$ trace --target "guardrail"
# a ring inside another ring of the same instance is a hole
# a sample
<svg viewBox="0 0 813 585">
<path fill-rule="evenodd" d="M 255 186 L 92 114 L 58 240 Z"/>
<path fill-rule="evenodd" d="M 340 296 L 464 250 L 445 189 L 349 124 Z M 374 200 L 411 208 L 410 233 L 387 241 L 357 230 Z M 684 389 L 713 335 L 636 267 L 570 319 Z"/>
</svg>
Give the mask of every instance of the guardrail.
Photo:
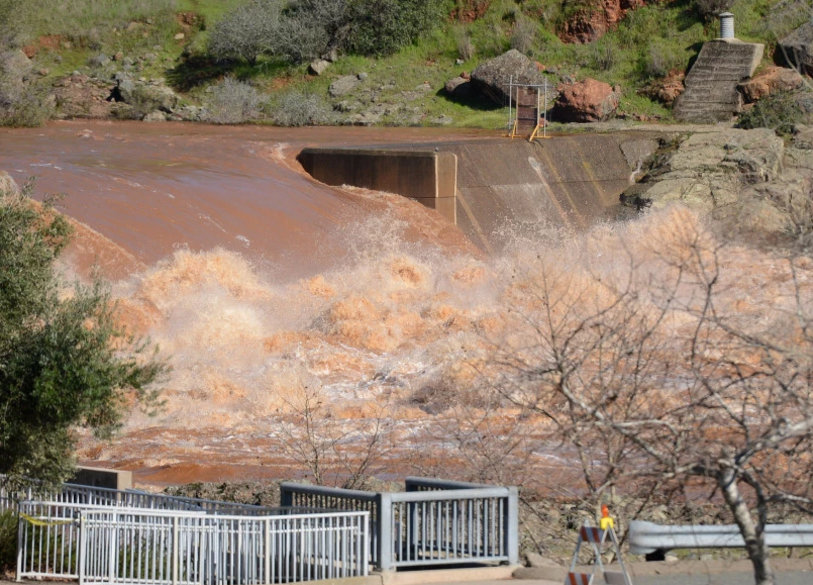
<svg viewBox="0 0 813 585">
<path fill-rule="evenodd" d="M 705 525 L 701 526 L 685 525 L 671 526 L 642 521 L 631 521 L 629 529 L 630 554 L 648 555 L 660 551 L 690 548 L 743 548 L 745 544 L 738 527 L 734 525 Z M 813 525 L 797 524 L 778 524 L 765 526 L 765 539 L 768 547 L 813 547 Z"/>
<path fill-rule="evenodd" d="M 339 509 L 348 511 L 363 510 L 371 514 L 371 561 L 377 569 L 387 571 L 401 567 L 443 565 L 478 562 L 518 562 L 518 498 L 516 488 L 499 487 L 415 478 L 407 478 L 405 492 L 368 492 L 289 483 L 280 484 L 282 506 L 298 506 Z"/>
<path fill-rule="evenodd" d="M 30 578 L 77 579 L 80 584 L 148 583 L 152 585 L 183 585 L 202 584 L 256 585 L 366 576 L 369 568 L 369 514 L 365 512 L 295 513 L 266 516 L 227 516 L 193 512 L 102 507 L 54 502 L 20 502 L 17 579 Z"/>
</svg>

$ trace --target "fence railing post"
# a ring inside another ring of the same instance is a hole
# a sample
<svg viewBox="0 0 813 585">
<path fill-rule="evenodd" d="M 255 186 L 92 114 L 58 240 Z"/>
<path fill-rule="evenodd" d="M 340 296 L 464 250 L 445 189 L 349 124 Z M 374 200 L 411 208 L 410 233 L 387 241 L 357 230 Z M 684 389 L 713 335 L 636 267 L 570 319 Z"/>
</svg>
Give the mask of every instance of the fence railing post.
<svg viewBox="0 0 813 585">
<path fill-rule="evenodd" d="M 117 539 L 118 534 L 116 527 L 119 523 L 119 514 L 114 512 L 111 516 L 113 520 L 110 525 L 110 547 L 108 553 L 108 560 L 109 564 L 108 569 L 108 574 L 110 583 L 116 583 L 118 544 Z"/>
<path fill-rule="evenodd" d="M 273 581 L 271 577 L 271 519 L 266 517 L 265 524 L 264 535 L 265 533 L 264 551 L 265 559 L 264 557 L 265 585 L 271 585 Z"/>
<path fill-rule="evenodd" d="M 284 485 L 280 485 L 280 505 L 283 507 L 293 507 L 293 490 Z"/>
<path fill-rule="evenodd" d="M 173 540 L 172 545 L 172 581 L 173 585 L 177 585 L 179 580 L 179 522 L 180 520 L 178 516 L 173 516 L 172 536 Z"/>
<path fill-rule="evenodd" d="M 18 506 L 17 519 L 18 517 L 18 527 L 17 550 L 17 559 L 16 582 L 22 582 L 21 574 L 23 569 L 22 565 L 23 559 L 23 552 L 25 523 L 21 519 L 19 515 L 20 513 Z"/>
<path fill-rule="evenodd" d="M 392 530 L 393 521 L 392 514 L 393 505 L 391 493 L 379 493 L 377 498 L 378 510 L 376 521 L 378 554 L 378 564 L 377 568 L 381 571 L 395 571 L 394 546 L 394 536 Z"/>
<path fill-rule="evenodd" d="M 79 585 L 83 585 L 85 581 L 87 554 L 87 537 L 85 527 L 85 516 L 84 512 L 80 512 L 79 519 L 79 543 L 78 565 L 77 569 Z"/>
<path fill-rule="evenodd" d="M 508 487 L 506 523 L 505 529 L 506 531 L 506 550 L 508 558 L 508 564 L 515 565 L 519 563 L 519 537 L 518 514 L 518 489 L 515 487 Z"/>
</svg>

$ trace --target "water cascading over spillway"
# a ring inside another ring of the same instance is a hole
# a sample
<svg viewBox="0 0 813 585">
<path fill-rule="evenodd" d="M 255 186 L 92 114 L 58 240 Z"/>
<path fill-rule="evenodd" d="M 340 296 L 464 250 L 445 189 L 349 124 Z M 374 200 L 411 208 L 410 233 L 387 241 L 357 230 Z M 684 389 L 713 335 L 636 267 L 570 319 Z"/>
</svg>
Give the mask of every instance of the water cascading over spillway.
<svg viewBox="0 0 813 585">
<path fill-rule="evenodd" d="M 543 226 L 585 227 L 612 207 L 651 140 L 622 135 L 558 137 L 535 145 L 480 133 L 403 129 L 275 129 L 73 122 L 32 130 L 0 130 L 0 166 L 19 180 L 39 174 L 38 192 L 67 192 L 60 208 L 86 225 L 65 268 L 81 276 L 95 260 L 109 263 L 122 323 L 157 342 L 174 369 L 164 386 L 165 409 L 154 418 L 135 410 L 127 420 L 120 437 L 110 443 L 83 436 L 79 456 L 89 465 L 115 465 L 134 470 L 136 481 L 156 483 L 296 476 L 302 469 L 284 449 L 305 397 L 321 401 L 325 432 L 358 438 L 384 419 L 389 450 L 380 467 L 386 471 L 453 474 L 462 457 L 476 458 L 463 435 L 450 432 L 452 423 L 487 421 L 487 447 L 503 473 L 562 468 L 563 454 L 545 440 L 546 424 L 503 405 L 484 411 L 488 394 L 478 394 L 479 376 L 490 368 L 489 351 L 494 347 L 530 347 L 534 341 L 516 318 L 535 312 L 541 267 L 554 294 L 571 289 L 599 297 L 615 279 L 623 279 L 630 255 L 653 276 L 664 272 L 662 250 L 682 251 L 680 233 L 713 241 L 696 216 L 687 212 L 662 212 L 622 225 L 609 222 L 571 234 L 543 231 Z M 452 153 L 459 161 L 456 199 L 458 227 L 409 198 L 364 189 L 327 187 L 304 174 L 294 158 L 304 147 L 361 147 L 377 145 Z M 759 251 L 733 249 L 723 252 L 727 293 L 744 313 L 783 302 L 781 264 Z M 495 253 L 482 253 L 486 242 Z"/>
</svg>

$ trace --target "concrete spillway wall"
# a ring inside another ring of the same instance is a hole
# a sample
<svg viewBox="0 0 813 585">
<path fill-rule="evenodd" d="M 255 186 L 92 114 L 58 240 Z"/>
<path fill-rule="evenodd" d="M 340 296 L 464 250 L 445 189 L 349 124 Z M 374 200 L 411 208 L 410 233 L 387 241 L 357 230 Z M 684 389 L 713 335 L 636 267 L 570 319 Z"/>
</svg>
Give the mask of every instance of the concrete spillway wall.
<svg viewBox="0 0 813 585">
<path fill-rule="evenodd" d="M 653 135 L 611 134 L 586 134 L 556 137 L 533 143 L 527 141 L 490 138 L 420 145 L 396 145 L 391 148 L 359 149 L 305 149 L 298 158 L 305 169 L 316 179 L 331 185 L 347 184 L 392 192 L 411 197 L 440 212 L 448 219 L 455 222 L 477 245 L 490 252 L 498 249 L 516 233 L 560 226 L 584 228 L 600 219 L 610 217 L 619 204 L 619 195 L 631 184 L 631 176 L 642 161 L 657 149 L 658 144 Z"/>
<path fill-rule="evenodd" d="M 320 182 L 334 186 L 349 185 L 400 194 L 417 200 L 427 207 L 438 211 L 451 222 L 456 223 L 456 206 L 455 202 L 458 166 L 457 156 L 450 152 L 380 149 L 330 149 L 306 148 L 300 154 L 298 159 L 308 173 Z"/>
</svg>

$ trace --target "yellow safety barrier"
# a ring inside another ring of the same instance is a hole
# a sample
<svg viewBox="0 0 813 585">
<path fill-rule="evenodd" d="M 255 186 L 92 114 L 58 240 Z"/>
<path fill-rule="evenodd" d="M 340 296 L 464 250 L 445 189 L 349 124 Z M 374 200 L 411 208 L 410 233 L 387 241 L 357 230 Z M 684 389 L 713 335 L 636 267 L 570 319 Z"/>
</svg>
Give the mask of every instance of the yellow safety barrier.
<svg viewBox="0 0 813 585">
<path fill-rule="evenodd" d="M 38 526 L 56 526 L 72 524 L 74 523 L 74 519 L 55 520 L 42 520 L 20 512 L 20 518 L 33 525 Z"/>
</svg>

